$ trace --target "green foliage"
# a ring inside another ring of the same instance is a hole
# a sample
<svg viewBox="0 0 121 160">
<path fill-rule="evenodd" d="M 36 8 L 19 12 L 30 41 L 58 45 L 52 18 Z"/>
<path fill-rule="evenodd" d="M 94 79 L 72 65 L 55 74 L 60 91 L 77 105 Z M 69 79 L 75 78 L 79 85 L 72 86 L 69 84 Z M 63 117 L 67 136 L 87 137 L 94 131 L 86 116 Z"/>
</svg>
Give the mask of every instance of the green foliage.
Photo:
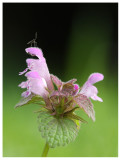
<svg viewBox="0 0 121 160">
<path fill-rule="evenodd" d="M 45 105 L 43 99 L 43 98 L 37 95 L 36 96 L 33 94 L 31 94 L 31 95 L 25 98 L 24 97 L 16 104 L 15 108 L 21 107 L 22 106 L 33 103 L 36 104 L 41 105 Z"/>
<path fill-rule="evenodd" d="M 54 148 L 58 146 L 64 146 L 66 145 L 75 139 L 78 133 L 77 125 L 74 121 L 70 119 L 65 117 L 59 118 L 52 116 L 50 113 L 46 112 L 41 112 L 38 117 L 39 126 L 39 130 L 41 133 L 42 137 L 46 139 L 47 142 L 51 148 Z"/>
<path fill-rule="evenodd" d="M 72 113 L 70 114 L 66 114 L 66 117 L 76 120 L 80 121 L 84 123 L 87 123 L 87 121 L 85 121 L 82 117 L 75 115 L 77 114 Z"/>
</svg>

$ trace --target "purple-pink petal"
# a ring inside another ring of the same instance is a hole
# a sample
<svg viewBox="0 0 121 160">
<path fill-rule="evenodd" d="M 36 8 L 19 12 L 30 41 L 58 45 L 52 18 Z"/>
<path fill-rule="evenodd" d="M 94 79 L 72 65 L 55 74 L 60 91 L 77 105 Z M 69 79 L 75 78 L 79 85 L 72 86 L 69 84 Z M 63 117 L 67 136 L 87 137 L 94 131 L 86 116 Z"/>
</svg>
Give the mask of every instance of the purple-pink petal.
<svg viewBox="0 0 121 160">
<path fill-rule="evenodd" d="M 98 92 L 97 88 L 94 86 L 92 85 L 95 83 L 99 81 L 103 80 L 104 76 L 102 74 L 98 73 L 94 73 L 90 75 L 88 79 L 83 86 L 80 92 L 82 94 L 88 97 L 88 98 L 92 98 L 93 100 L 97 100 L 101 102 L 103 102 L 103 100 L 99 97 L 97 96 Z"/>
<path fill-rule="evenodd" d="M 28 72 L 24 75 L 28 78 L 38 78 L 39 80 L 40 77 L 38 73 L 39 72 L 34 71 L 30 71 Z"/>
<path fill-rule="evenodd" d="M 73 95 L 76 95 L 79 91 L 79 85 L 78 84 L 74 84 L 74 90 L 75 90 Z"/>
<path fill-rule="evenodd" d="M 38 72 L 39 76 L 45 79 L 46 83 L 47 83 L 48 89 L 52 90 L 53 89 L 53 85 L 51 80 L 50 75 L 46 62 L 45 58 L 43 56 L 43 59 L 39 60 L 41 59 L 28 59 L 26 60 L 28 67 L 31 71 L 35 71 Z"/>
<path fill-rule="evenodd" d="M 27 80 L 26 82 L 23 82 L 18 85 L 19 87 L 23 88 L 27 88 L 28 84 Z"/>
<path fill-rule="evenodd" d="M 75 90 L 79 90 L 79 85 L 78 84 L 74 84 L 74 88 Z"/>
<path fill-rule="evenodd" d="M 32 63 L 34 59 L 30 58 L 26 59 L 26 61 L 27 65 L 30 70 L 32 69 Z"/>
<path fill-rule="evenodd" d="M 87 96 L 88 97 L 94 96 L 93 95 L 98 93 L 97 88 L 91 84 L 87 81 L 83 86 L 80 93 Z"/>
<path fill-rule="evenodd" d="M 96 95 L 94 95 L 90 97 L 94 100 L 96 100 L 102 102 L 103 102 L 102 98 L 101 98 Z"/>
<path fill-rule="evenodd" d="M 30 91 L 35 94 L 39 95 L 44 98 L 48 95 L 48 93 L 46 89 L 45 88 L 46 86 L 42 78 L 38 79 L 31 79 L 29 84 L 30 86 Z"/>
<path fill-rule="evenodd" d="M 48 95 L 48 93 L 46 89 L 47 86 L 45 81 L 44 78 L 36 78 L 28 77 L 29 79 L 27 82 L 28 83 L 25 82 L 22 82 L 19 86 L 21 87 L 26 86 L 27 89 L 27 91 L 23 92 L 22 95 L 23 97 L 27 97 L 32 93 L 36 94 L 44 98 L 46 98 Z M 25 83 L 27 84 L 25 86 Z"/>
<path fill-rule="evenodd" d="M 25 51 L 31 55 L 33 56 L 37 56 L 39 59 L 43 58 L 43 54 L 41 49 L 36 47 L 28 47 L 30 48 L 26 48 Z"/>
<path fill-rule="evenodd" d="M 94 73 L 90 75 L 88 79 L 88 82 L 92 84 L 93 84 L 104 79 L 104 78 L 103 74 L 99 73 Z"/>
<path fill-rule="evenodd" d="M 21 96 L 26 98 L 27 97 L 32 93 L 28 90 L 24 92 L 21 94 Z"/>
<path fill-rule="evenodd" d="M 24 71 L 20 72 L 19 71 L 19 75 L 22 75 L 27 72 L 28 68 L 27 67 Z"/>
</svg>

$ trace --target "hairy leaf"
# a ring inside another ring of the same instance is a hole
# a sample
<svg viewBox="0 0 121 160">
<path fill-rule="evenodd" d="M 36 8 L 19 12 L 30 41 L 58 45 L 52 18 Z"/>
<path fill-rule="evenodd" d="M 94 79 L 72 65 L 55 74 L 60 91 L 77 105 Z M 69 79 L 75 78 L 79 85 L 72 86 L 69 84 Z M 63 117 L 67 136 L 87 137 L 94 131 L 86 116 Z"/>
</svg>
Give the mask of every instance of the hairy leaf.
<svg viewBox="0 0 121 160">
<path fill-rule="evenodd" d="M 60 90 L 60 89 L 63 84 L 63 82 L 57 77 L 52 74 L 51 73 L 51 78 L 53 82 L 59 90 Z M 54 85 L 54 87 L 55 87 L 55 86 Z"/>
<path fill-rule="evenodd" d="M 51 148 L 54 148 L 58 146 L 64 146 L 66 145 L 75 139 L 77 135 L 78 131 L 77 127 L 78 127 L 76 123 L 72 120 L 68 118 L 57 118 L 51 115 L 47 112 L 41 112 L 38 117 L 39 126 L 39 130 L 41 133 L 42 137 L 46 139 L 47 142 Z"/>
<path fill-rule="evenodd" d="M 67 84 L 73 84 L 78 80 L 76 79 L 72 79 L 70 80 L 64 83 Z"/>
<path fill-rule="evenodd" d="M 75 107 L 71 106 L 73 107 L 69 107 L 64 110 L 64 114 L 65 112 L 66 114 L 68 113 L 72 113 L 76 110 L 81 108 L 77 106 Z"/>
<path fill-rule="evenodd" d="M 73 98 L 77 105 L 84 110 L 87 115 L 92 118 L 93 121 L 95 121 L 95 112 L 93 108 L 93 104 L 91 103 L 90 99 L 88 99 L 85 95 L 79 94 Z"/>
<path fill-rule="evenodd" d="M 20 102 L 16 104 L 15 108 L 16 108 L 29 104 L 34 103 L 35 104 L 44 105 L 43 98 L 39 96 L 36 95 L 36 96 L 33 94 L 31 94 L 31 95 L 25 98 L 23 98 L 19 101 Z"/>
</svg>

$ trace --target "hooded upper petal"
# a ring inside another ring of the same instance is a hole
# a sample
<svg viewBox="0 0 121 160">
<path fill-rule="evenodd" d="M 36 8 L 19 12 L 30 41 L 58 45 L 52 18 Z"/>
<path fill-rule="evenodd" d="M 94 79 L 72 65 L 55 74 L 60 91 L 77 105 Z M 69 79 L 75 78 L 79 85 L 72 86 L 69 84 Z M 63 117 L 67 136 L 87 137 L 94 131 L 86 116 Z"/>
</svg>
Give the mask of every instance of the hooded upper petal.
<svg viewBox="0 0 121 160">
<path fill-rule="evenodd" d="M 37 47 L 31 47 L 27 48 L 24 50 L 32 56 L 36 56 L 40 59 L 43 58 L 43 54 L 41 49 Z"/>
<path fill-rule="evenodd" d="M 88 79 L 88 82 L 92 84 L 93 84 L 104 79 L 104 78 L 103 74 L 99 73 L 94 73 L 90 75 Z"/>
<path fill-rule="evenodd" d="M 80 92 L 82 94 L 88 97 L 88 98 L 92 98 L 93 100 L 97 100 L 101 102 L 104 101 L 99 97 L 97 96 L 98 92 L 97 88 L 96 87 L 91 84 L 93 84 L 99 81 L 103 80 L 104 76 L 102 74 L 98 73 L 94 73 L 90 75 L 88 79 L 83 86 Z"/>
</svg>

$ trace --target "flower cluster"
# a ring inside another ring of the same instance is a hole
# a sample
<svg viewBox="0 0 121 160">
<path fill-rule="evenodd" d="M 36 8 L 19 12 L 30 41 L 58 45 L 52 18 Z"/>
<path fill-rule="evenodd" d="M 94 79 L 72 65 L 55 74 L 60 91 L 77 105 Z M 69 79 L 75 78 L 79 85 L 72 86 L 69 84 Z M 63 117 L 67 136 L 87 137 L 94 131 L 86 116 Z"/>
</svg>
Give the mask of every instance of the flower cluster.
<svg viewBox="0 0 121 160">
<path fill-rule="evenodd" d="M 41 133 L 42 137 L 46 139 L 46 143 L 52 148 L 59 146 L 65 146 L 76 138 L 79 129 L 82 121 L 84 124 L 86 121 L 81 117 L 75 114 L 75 109 L 81 109 L 90 117 L 95 121 L 95 112 L 92 104 L 90 98 L 102 102 L 103 100 L 97 96 L 98 92 L 97 88 L 93 85 L 97 82 L 103 80 L 104 76 L 99 73 L 95 73 L 91 74 L 85 84 L 80 88 L 78 84 L 76 83 L 76 79 L 69 80 L 68 82 L 63 82 L 57 77 L 49 73 L 48 67 L 47 66 L 46 61 L 40 48 L 36 47 L 31 47 L 26 49 L 26 52 L 32 56 L 36 56 L 37 59 L 30 58 L 26 59 L 27 67 L 24 71 L 19 73 L 19 75 L 25 74 L 25 77 L 27 77 L 27 81 L 20 83 L 19 87 L 27 89 L 22 94 L 22 98 L 18 104 L 14 107 L 19 107 L 31 103 L 35 104 L 39 104 L 40 108 L 39 113 L 38 119 L 39 125 L 39 130 Z"/>
<path fill-rule="evenodd" d="M 92 118 L 93 121 L 95 121 L 95 113 L 93 108 L 93 104 L 91 103 L 90 98 L 94 100 L 97 100 L 101 102 L 104 101 L 99 97 L 97 96 L 98 92 L 97 88 L 93 85 L 97 82 L 103 80 L 104 76 L 102 74 L 98 73 L 94 73 L 90 75 L 88 79 L 82 87 L 80 88 L 78 84 L 75 83 L 77 79 L 73 79 L 67 82 L 63 82 L 57 77 L 49 73 L 45 58 L 44 57 L 41 49 L 37 47 L 31 47 L 26 49 L 26 52 L 32 56 L 35 56 L 39 59 L 34 59 L 30 58 L 26 59 L 27 67 L 24 71 L 19 73 L 19 75 L 21 75 L 25 73 L 26 78 L 27 76 L 27 81 L 23 82 L 19 85 L 19 87 L 28 89 L 26 91 L 22 93 L 22 96 L 24 100 L 28 98 L 28 100 L 16 106 L 21 106 L 22 104 L 27 102 L 34 96 L 38 96 L 42 97 L 42 98 L 45 103 L 44 108 L 48 110 L 52 116 L 62 117 L 71 115 L 73 119 L 74 115 L 68 113 L 73 113 L 75 109 L 80 107 L 88 116 Z"/>
</svg>

